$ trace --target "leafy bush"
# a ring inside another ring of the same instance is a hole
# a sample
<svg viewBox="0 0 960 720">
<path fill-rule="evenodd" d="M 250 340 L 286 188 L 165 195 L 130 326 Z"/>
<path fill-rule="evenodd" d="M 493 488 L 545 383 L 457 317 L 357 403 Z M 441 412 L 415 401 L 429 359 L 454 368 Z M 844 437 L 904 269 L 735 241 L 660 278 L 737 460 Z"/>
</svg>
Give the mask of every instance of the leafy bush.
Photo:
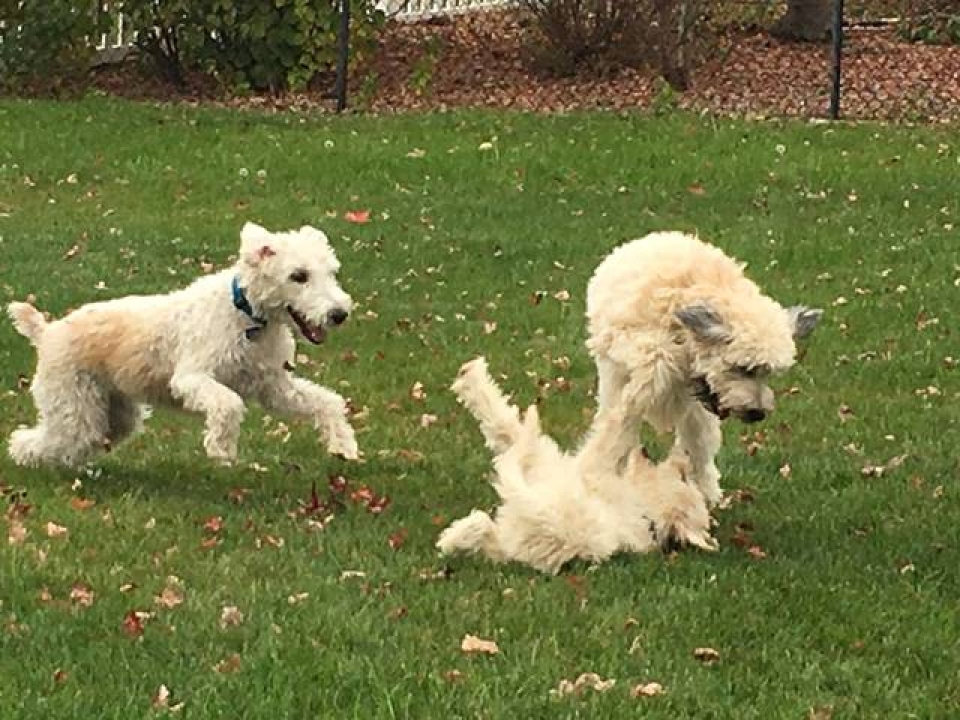
<svg viewBox="0 0 960 720">
<path fill-rule="evenodd" d="M 672 86 L 682 89 L 686 86 L 692 57 L 694 32 L 702 17 L 699 0 L 521 0 L 522 6 L 531 14 L 533 21 L 529 41 L 535 63 L 544 69 L 557 74 L 570 74 L 585 66 L 595 69 L 648 66 L 655 67 Z"/>
<path fill-rule="evenodd" d="M 6 91 L 40 90 L 44 91 L 57 90 L 84 80 L 89 74 L 90 63 L 96 52 L 96 41 L 110 26 L 110 18 L 100 11 L 100 3 L 93 0 L 0 0 L 0 87 Z"/>
<path fill-rule="evenodd" d="M 899 28 L 901 36 L 910 41 L 931 44 L 960 44 L 960 10 L 954 0 L 922 0 L 906 2 L 901 15 L 902 19 Z"/>
<path fill-rule="evenodd" d="M 165 78 L 182 84 L 185 70 L 198 69 L 211 73 L 231 86 L 274 91 L 307 88 L 336 66 L 339 5 L 338 0 L 139 0 L 126 0 L 122 8 L 138 32 L 137 44 Z M 352 4 L 351 57 L 361 60 L 371 51 L 377 30 L 382 24 L 383 14 L 375 8 L 375 0 L 355 0 Z"/>
</svg>

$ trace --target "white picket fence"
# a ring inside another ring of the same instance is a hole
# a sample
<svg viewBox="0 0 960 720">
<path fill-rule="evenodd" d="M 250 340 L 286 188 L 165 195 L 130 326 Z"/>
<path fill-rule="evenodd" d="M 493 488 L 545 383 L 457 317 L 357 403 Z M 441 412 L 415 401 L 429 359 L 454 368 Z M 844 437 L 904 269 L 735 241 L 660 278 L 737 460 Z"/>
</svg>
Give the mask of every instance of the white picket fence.
<svg viewBox="0 0 960 720">
<path fill-rule="evenodd" d="M 378 5 L 388 17 L 400 20 L 413 21 L 441 15 L 446 15 L 516 5 L 518 0 L 379 0 Z M 125 27 L 123 15 L 119 15 L 111 31 L 102 35 L 97 46 L 98 50 L 108 50 L 128 47 L 132 42 L 133 38 L 129 27 Z"/>
<path fill-rule="evenodd" d="M 515 5 L 517 0 L 380 0 L 379 5 L 388 16 L 403 20 L 415 20 L 433 16 L 459 13 Z"/>
</svg>

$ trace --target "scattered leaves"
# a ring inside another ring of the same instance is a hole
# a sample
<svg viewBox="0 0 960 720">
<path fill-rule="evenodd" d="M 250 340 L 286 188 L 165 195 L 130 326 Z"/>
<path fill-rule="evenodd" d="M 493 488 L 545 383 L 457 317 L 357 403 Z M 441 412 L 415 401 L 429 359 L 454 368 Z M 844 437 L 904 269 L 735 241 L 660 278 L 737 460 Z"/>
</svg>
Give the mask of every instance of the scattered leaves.
<svg viewBox="0 0 960 720">
<path fill-rule="evenodd" d="M 227 674 L 236 672 L 240 670 L 242 660 L 240 655 L 237 652 L 229 655 L 217 663 L 214 667 L 215 672 L 222 674 Z"/>
<path fill-rule="evenodd" d="M 462 639 L 460 648 L 462 652 L 469 654 L 481 654 L 494 655 L 499 654 L 500 650 L 496 642 L 491 640 L 482 639 L 471 634 L 466 634 Z"/>
<path fill-rule="evenodd" d="M 631 689 L 630 694 L 631 698 L 652 697 L 665 694 L 664 686 L 658 682 L 653 681 L 636 685 Z"/>
<path fill-rule="evenodd" d="M 90 587 L 83 583 L 76 583 L 72 586 L 69 597 L 71 601 L 80 606 L 85 607 L 91 607 L 94 601 L 95 594 Z"/>
<path fill-rule="evenodd" d="M 720 653 L 715 649 L 708 647 L 699 647 L 694 649 L 693 654 L 694 658 L 706 665 L 713 665 L 720 661 Z"/>
<path fill-rule="evenodd" d="M 616 684 L 616 680 L 612 678 L 608 679 L 602 679 L 597 673 L 587 672 L 582 674 L 572 681 L 567 679 L 561 679 L 556 689 L 551 690 L 550 694 L 556 697 L 563 697 L 571 695 L 581 695 L 585 689 L 590 689 L 596 692 L 600 693 L 608 691 Z"/>
<path fill-rule="evenodd" d="M 68 529 L 64 526 L 58 524 L 51 521 L 46 523 L 45 527 L 45 531 L 48 537 L 54 538 L 63 537 L 68 534 Z"/>
<path fill-rule="evenodd" d="M 230 627 L 234 627 L 240 625 L 244 620 L 244 614 L 236 606 L 231 605 L 222 607 L 219 623 L 221 629 L 226 629 Z"/>
<path fill-rule="evenodd" d="M 407 529 L 402 527 L 398 530 L 389 536 L 388 541 L 389 546 L 394 550 L 399 550 L 405 544 L 408 534 Z"/>
<path fill-rule="evenodd" d="M 76 496 L 71 499 L 70 506 L 77 511 L 83 511 L 93 507 L 97 502 L 93 500 Z"/>
<path fill-rule="evenodd" d="M 416 381 L 411 388 L 409 392 L 410 398 L 417 402 L 423 402 L 426 397 L 423 384 L 419 381 Z"/>
<path fill-rule="evenodd" d="M 365 224 L 370 222 L 371 215 L 370 211 L 366 209 L 360 210 L 353 210 L 345 212 L 343 218 L 348 222 L 356 224 Z"/>
</svg>

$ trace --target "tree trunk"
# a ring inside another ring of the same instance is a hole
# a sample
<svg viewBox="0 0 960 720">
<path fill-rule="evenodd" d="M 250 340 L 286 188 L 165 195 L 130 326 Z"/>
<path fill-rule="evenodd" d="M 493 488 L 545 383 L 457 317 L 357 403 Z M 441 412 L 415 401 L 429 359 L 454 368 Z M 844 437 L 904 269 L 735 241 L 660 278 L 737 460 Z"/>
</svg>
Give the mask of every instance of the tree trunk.
<svg viewBox="0 0 960 720">
<path fill-rule="evenodd" d="M 788 0 L 788 8 L 785 14 L 771 29 L 771 33 L 776 37 L 787 40 L 811 42 L 821 42 L 826 40 L 831 36 L 832 22 L 832 12 L 834 0 Z"/>
</svg>

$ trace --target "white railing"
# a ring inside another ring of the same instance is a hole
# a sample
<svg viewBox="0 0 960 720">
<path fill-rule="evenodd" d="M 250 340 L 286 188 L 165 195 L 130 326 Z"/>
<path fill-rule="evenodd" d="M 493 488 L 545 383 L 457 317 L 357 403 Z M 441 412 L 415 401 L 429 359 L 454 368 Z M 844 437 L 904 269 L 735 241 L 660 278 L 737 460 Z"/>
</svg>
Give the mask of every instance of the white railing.
<svg viewBox="0 0 960 720">
<path fill-rule="evenodd" d="M 393 17 L 401 20 L 415 20 L 432 16 L 462 13 L 477 10 L 511 6 L 516 4 L 516 0 L 380 0 L 379 5 L 389 17 Z"/>
<path fill-rule="evenodd" d="M 389 17 L 401 20 L 414 21 L 434 16 L 455 14 L 479 10 L 516 5 L 518 0 L 380 0 L 378 5 Z M 128 47 L 134 39 L 129 27 L 125 27 L 124 17 L 119 15 L 110 31 L 101 36 L 96 49 L 105 50 Z"/>
</svg>

